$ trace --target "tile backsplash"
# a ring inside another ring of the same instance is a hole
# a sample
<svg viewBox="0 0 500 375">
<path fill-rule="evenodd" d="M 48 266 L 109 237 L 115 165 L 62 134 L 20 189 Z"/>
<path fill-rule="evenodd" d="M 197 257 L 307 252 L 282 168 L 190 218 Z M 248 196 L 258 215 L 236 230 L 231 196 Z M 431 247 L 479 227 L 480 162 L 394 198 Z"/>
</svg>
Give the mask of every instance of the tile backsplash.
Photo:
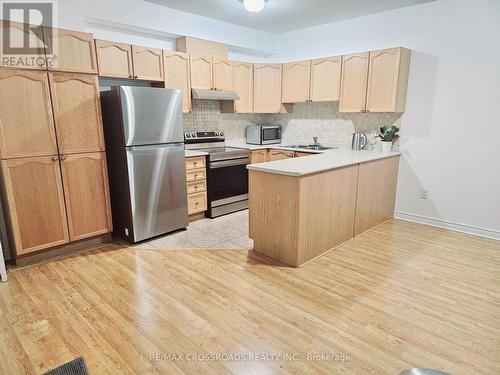
<svg viewBox="0 0 500 375">
<path fill-rule="evenodd" d="M 368 134 L 376 130 L 382 125 L 401 125 L 401 113 L 338 113 L 339 102 L 299 103 L 294 105 L 292 114 L 232 114 L 220 113 L 219 101 L 204 101 L 194 100 L 192 113 L 184 114 L 184 126 L 186 131 L 209 130 L 220 130 L 225 132 L 227 139 L 245 139 L 245 127 L 250 124 L 264 124 L 281 125 L 283 129 L 283 139 L 285 143 L 310 143 L 313 136 L 317 136 L 319 141 L 324 143 L 345 144 L 350 143 L 353 132 L 360 131 Z"/>
<path fill-rule="evenodd" d="M 183 115 L 185 131 L 216 130 L 223 131 L 227 139 L 244 139 L 246 126 L 252 124 L 263 124 L 267 122 L 267 115 L 255 114 L 236 114 L 220 113 L 220 101 L 197 100 L 193 100 L 192 105 L 192 112 Z"/>
</svg>

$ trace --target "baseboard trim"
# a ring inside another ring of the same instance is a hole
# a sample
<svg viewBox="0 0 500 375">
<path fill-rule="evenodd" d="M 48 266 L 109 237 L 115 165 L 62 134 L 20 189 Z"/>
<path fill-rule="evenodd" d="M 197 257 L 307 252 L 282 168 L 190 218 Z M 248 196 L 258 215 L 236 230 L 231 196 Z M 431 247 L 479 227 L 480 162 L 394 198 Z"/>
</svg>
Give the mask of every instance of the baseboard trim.
<svg viewBox="0 0 500 375">
<path fill-rule="evenodd" d="M 432 218 L 424 216 L 400 212 L 395 212 L 394 217 L 397 219 L 433 226 L 454 231 L 478 236 L 492 239 L 500 241 L 500 231 L 491 230 L 478 227 L 442 220 Z"/>
</svg>

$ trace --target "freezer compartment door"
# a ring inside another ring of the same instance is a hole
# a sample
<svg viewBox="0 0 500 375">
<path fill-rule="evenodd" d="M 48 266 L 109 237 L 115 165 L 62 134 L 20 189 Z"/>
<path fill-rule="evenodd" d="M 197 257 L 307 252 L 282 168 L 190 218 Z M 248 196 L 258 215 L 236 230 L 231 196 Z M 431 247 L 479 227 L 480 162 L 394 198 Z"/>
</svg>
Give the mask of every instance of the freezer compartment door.
<svg viewBox="0 0 500 375">
<path fill-rule="evenodd" d="M 140 241 L 188 226 L 187 194 L 186 185 L 184 144 L 171 144 L 169 145 L 145 146 L 127 147 L 127 157 L 134 238 L 135 243 Z"/>
<path fill-rule="evenodd" d="M 181 93 L 179 89 L 171 89 L 142 87 L 120 86 L 119 90 L 123 120 L 125 146 L 149 145 L 167 143 L 183 142 L 182 99 Z"/>
</svg>

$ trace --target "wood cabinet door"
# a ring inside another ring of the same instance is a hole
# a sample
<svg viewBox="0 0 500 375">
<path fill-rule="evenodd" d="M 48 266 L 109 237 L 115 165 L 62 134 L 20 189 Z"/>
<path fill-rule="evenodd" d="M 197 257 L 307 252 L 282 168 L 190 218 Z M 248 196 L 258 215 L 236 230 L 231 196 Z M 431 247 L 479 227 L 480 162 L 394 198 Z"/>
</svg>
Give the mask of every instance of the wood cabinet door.
<svg viewBox="0 0 500 375">
<path fill-rule="evenodd" d="M 279 113 L 281 109 L 281 71 L 282 69 L 281 64 L 254 64 L 254 113 Z"/>
<path fill-rule="evenodd" d="M 403 112 L 405 103 L 409 64 L 410 51 L 402 48 L 393 48 L 380 50 L 370 52 L 367 97 L 367 112 Z"/>
<path fill-rule="evenodd" d="M 213 85 L 215 89 L 220 90 L 231 90 L 233 86 L 232 81 L 232 64 L 230 60 L 218 58 L 213 58 L 213 81 L 214 79 Z"/>
<path fill-rule="evenodd" d="M 293 151 L 279 150 L 269 150 L 268 154 L 267 155 L 267 161 L 271 161 L 285 159 L 292 158 L 294 157 L 294 153 Z"/>
<path fill-rule="evenodd" d="M 232 61 L 233 79 L 233 88 L 240 98 L 234 102 L 234 106 L 235 112 L 240 113 L 253 113 L 253 64 L 242 62 Z"/>
<path fill-rule="evenodd" d="M 49 77 L 57 134 L 59 153 L 63 154 L 101 151 L 105 149 L 102 124 L 98 78 L 94 75 L 63 73 L 54 73 L 49 73 Z"/>
<path fill-rule="evenodd" d="M 163 81 L 164 76 L 162 55 L 164 51 L 158 49 L 136 46 L 132 46 L 132 49 L 134 77 L 139 79 L 155 81 Z"/>
<path fill-rule="evenodd" d="M 10 221 L 12 229 L 15 248 L 17 256 L 62 244 L 67 243 L 69 240 L 64 199 L 59 163 L 57 157 L 43 157 L 4 160 L 1 162 L 6 194 L 6 199 L 9 210 Z"/>
<path fill-rule="evenodd" d="M 133 78 L 132 52 L 131 45 L 100 40 L 95 41 L 98 66 L 99 76 L 119 78 Z"/>
<path fill-rule="evenodd" d="M 366 96 L 368 73 L 369 52 L 356 54 L 344 55 L 342 59 L 342 70 L 341 89 L 339 111 L 342 112 L 364 112 L 366 108 Z"/>
<path fill-rule="evenodd" d="M 109 196 L 109 192 L 105 153 L 104 152 L 93 153 L 70 155 L 61 157 L 61 165 L 68 219 L 70 239 L 73 241 L 110 232 L 112 229 L 112 223 Z"/>
<path fill-rule="evenodd" d="M 342 60 L 341 56 L 337 56 L 333 57 L 330 57 L 311 60 L 311 75 L 310 98 L 311 101 L 338 101 L 340 97 L 340 92 L 341 70 Z"/>
<path fill-rule="evenodd" d="M 265 162 L 267 161 L 267 149 L 263 149 L 259 150 L 252 150 L 251 153 L 251 164 L 253 164 Z"/>
<path fill-rule="evenodd" d="M 0 66 L 8 67 L 18 69 L 27 69 L 46 70 L 45 46 L 43 40 L 43 30 L 38 36 L 29 30 L 29 26 L 21 23 L 0 20 Z M 14 51 L 7 53 L 7 48 L 22 48 L 28 41 L 30 48 L 34 49 L 33 54 L 18 54 Z M 4 44 L 4 36 L 6 41 L 10 41 L 8 46 Z"/>
<path fill-rule="evenodd" d="M 191 111 L 191 93 L 190 84 L 189 61 L 189 56 L 187 53 L 171 51 L 164 50 L 164 66 L 165 88 L 181 89 L 182 93 L 183 112 L 187 113 Z"/>
<path fill-rule="evenodd" d="M 192 88 L 201 89 L 213 89 L 213 78 L 212 73 L 213 65 L 213 61 L 212 57 L 209 57 L 191 54 L 190 57 L 191 86 Z"/>
<path fill-rule="evenodd" d="M 51 70 L 81 73 L 92 73 L 97 74 L 97 61 L 96 57 L 94 39 L 92 34 L 67 30 L 47 28 L 45 26 L 43 29 L 45 44 L 52 48 L 52 55 L 48 55 L 48 69 Z"/>
<path fill-rule="evenodd" d="M 283 65 L 282 103 L 290 103 L 305 102 L 309 100 L 310 94 L 309 92 L 310 88 L 310 60 L 305 61 L 301 61 L 288 63 Z"/>
<path fill-rule="evenodd" d="M 57 155 L 57 149 L 47 73 L 39 71 L 7 70 L 0 70 L 0 158 L 11 158 L 50 155 Z"/>
</svg>

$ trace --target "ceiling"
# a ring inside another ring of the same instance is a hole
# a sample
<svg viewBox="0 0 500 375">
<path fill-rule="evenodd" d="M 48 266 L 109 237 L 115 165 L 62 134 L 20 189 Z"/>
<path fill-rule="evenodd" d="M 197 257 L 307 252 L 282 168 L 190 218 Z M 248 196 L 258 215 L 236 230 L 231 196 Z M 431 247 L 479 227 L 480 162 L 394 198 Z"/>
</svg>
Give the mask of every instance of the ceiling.
<svg viewBox="0 0 500 375">
<path fill-rule="evenodd" d="M 264 10 L 259 13 L 248 13 L 239 0 L 146 0 L 163 6 L 247 27 L 272 33 L 280 33 L 333 22 L 376 13 L 392 9 L 430 2 L 435 0 L 269 0 Z"/>
</svg>

